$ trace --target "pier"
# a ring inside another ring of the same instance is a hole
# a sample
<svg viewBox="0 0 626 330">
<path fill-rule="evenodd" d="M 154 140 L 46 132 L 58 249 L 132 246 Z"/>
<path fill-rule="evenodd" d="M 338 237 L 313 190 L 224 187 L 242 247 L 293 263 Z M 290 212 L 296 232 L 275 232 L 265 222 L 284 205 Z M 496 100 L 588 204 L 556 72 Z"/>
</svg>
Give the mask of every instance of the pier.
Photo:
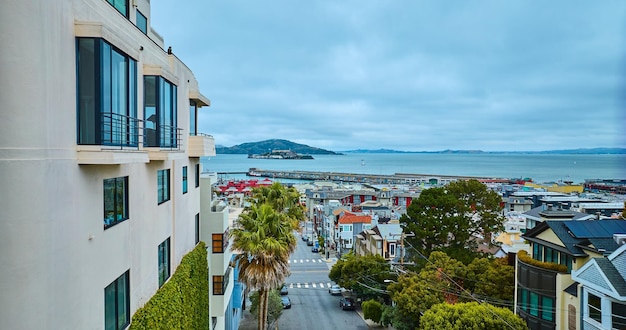
<svg viewBox="0 0 626 330">
<path fill-rule="evenodd" d="M 511 183 L 512 179 L 486 177 L 464 176 L 441 175 L 429 174 L 419 174 L 399 173 L 388 175 L 381 174 L 343 173 L 338 172 L 304 171 L 268 170 L 254 168 L 250 168 L 247 174 L 248 176 L 259 177 L 317 181 L 332 181 L 375 184 L 429 184 L 433 185 L 446 184 L 454 181 L 474 179 L 486 183 Z"/>
</svg>

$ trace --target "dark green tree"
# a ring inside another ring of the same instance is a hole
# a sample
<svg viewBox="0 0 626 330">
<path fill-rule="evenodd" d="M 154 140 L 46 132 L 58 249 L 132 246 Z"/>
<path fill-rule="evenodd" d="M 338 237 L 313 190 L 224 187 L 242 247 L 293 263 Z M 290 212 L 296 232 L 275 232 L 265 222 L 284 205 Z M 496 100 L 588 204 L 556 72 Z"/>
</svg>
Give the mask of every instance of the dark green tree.
<svg viewBox="0 0 626 330">
<path fill-rule="evenodd" d="M 379 301 L 372 299 L 369 300 L 362 303 L 362 309 L 363 315 L 365 319 L 369 319 L 376 323 L 380 324 L 382 311 L 382 305 Z"/>
<path fill-rule="evenodd" d="M 339 285 L 354 292 L 359 297 L 366 299 L 377 298 L 386 292 L 387 285 L 386 281 L 395 280 L 397 275 L 391 271 L 390 265 L 385 259 L 378 255 L 359 256 L 349 253 L 333 265 L 329 274 L 330 279 Z"/>
<path fill-rule="evenodd" d="M 436 305 L 424 313 L 420 320 L 420 329 L 437 330 L 461 330 L 470 329 L 493 330 L 509 329 L 518 330 L 524 330 L 528 329 L 526 322 L 506 308 L 500 308 L 486 303 L 480 304 L 473 302 L 467 303 L 450 304 L 444 303 Z"/>
<path fill-rule="evenodd" d="M 468 280 L 466 284 L 466 289 L 471 292 L 478 298 L 495 304 L 500 303 L 512 304 L 514 297 L 515 272 L 513 266 L 508 265 L 506 258 L 488 259 L 490 258 L 477 258 L 470 263 L 467 267 L 467 276 Z"/>
<path fill-rule="evenodd" d="M 406 212 L 399 221 L 405 225 L 404 231 L 414 235 L 405 239 L 424 256 L 428 256 L 433 251 L 443 251 L 450 256 L 467 264 L 480 254 L 477 249 L 481 236 L 488 242 L 492 234 L 502 230 L 504 218 L 501 214 L 500 196 L 476 180 L 456 181 L 442 187 L 432 188 L 422 191 L 419 197 L 411 203 Z M 418 259 L 418 264 L 423 265 L 423 260 Z"/>
</svg>

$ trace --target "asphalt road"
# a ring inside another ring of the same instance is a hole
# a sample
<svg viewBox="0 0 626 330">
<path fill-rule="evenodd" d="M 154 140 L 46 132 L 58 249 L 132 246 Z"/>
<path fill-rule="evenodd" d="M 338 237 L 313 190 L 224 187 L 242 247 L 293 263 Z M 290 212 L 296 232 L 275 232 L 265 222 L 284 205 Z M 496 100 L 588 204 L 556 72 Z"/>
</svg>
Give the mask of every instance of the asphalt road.
<svg viewBox="0 0 626 330">
<path fill-rule="evenodd" d="M 328 277 L 329 270 L 334 262 L 325 260 L 321 254 L 311 252 L 311 247 L 299 238 L 298 245 L 290 260 L 291 275 L 285 280 L 288 287 L 288 295 L 291 300 L 292 308 L 283 310 L 282 315 L 278 322 L 278 329 L 318 330 L 325 329 L 343 329 L 347 330 L 358 329 L 370 329 L 367 324 L 356 311 L 343 311 L 339 306 L 340 296 L 331 296 L 328 290 L 332 283 Z"/>
</svg>

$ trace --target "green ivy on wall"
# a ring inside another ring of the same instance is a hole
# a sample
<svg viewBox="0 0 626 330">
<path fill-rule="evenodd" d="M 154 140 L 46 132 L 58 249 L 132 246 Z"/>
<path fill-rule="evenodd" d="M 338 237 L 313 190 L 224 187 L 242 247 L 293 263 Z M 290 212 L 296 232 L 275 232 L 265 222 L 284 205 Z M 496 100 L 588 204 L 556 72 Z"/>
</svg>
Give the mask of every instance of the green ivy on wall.
<svg viewBox="0 0 626 330">
<path fill-rule="evenodd" d="M 180 264 L 172 276 L 155 294 L 148 302 L 133 315 L 129 330 L 148 329 L 208 329 L 210 324 L 209 317 L 209 291 L 208 274 L 207 253 L 205 243 L 201 241 L 193 250 L 183 257 Z"/>
</svg>

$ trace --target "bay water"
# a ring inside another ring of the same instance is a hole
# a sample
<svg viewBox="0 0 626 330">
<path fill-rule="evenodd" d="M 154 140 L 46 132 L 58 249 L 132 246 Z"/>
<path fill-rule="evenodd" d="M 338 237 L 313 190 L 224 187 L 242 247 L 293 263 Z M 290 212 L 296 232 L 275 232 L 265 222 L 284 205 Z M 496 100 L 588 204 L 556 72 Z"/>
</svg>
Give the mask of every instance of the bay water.
<svg viewBox="0 0 626 330">
<path fill-rule="evenodd" d="M 343 155 L 313 155 L 313 160 L 251 159 L 242 154 L 219 154 L 213 157 L 201 158 L 204 170 L 221 173 L 220 177 L 226 179 L 244 179 L 245 175 L 236 173 L 247 172 L 251 167 L 267 170 L 290 170 L 372 174 L 394 174 L 398 173 L 509 178 L 530 178 L 539 183 L 546 182 L 571 181 L 582 184 L 586 179 L 626 179 L 626 154 L 529 154 L 507 153 L 457 154 L 419 153 L 350 153 Z"/>
</svg>

